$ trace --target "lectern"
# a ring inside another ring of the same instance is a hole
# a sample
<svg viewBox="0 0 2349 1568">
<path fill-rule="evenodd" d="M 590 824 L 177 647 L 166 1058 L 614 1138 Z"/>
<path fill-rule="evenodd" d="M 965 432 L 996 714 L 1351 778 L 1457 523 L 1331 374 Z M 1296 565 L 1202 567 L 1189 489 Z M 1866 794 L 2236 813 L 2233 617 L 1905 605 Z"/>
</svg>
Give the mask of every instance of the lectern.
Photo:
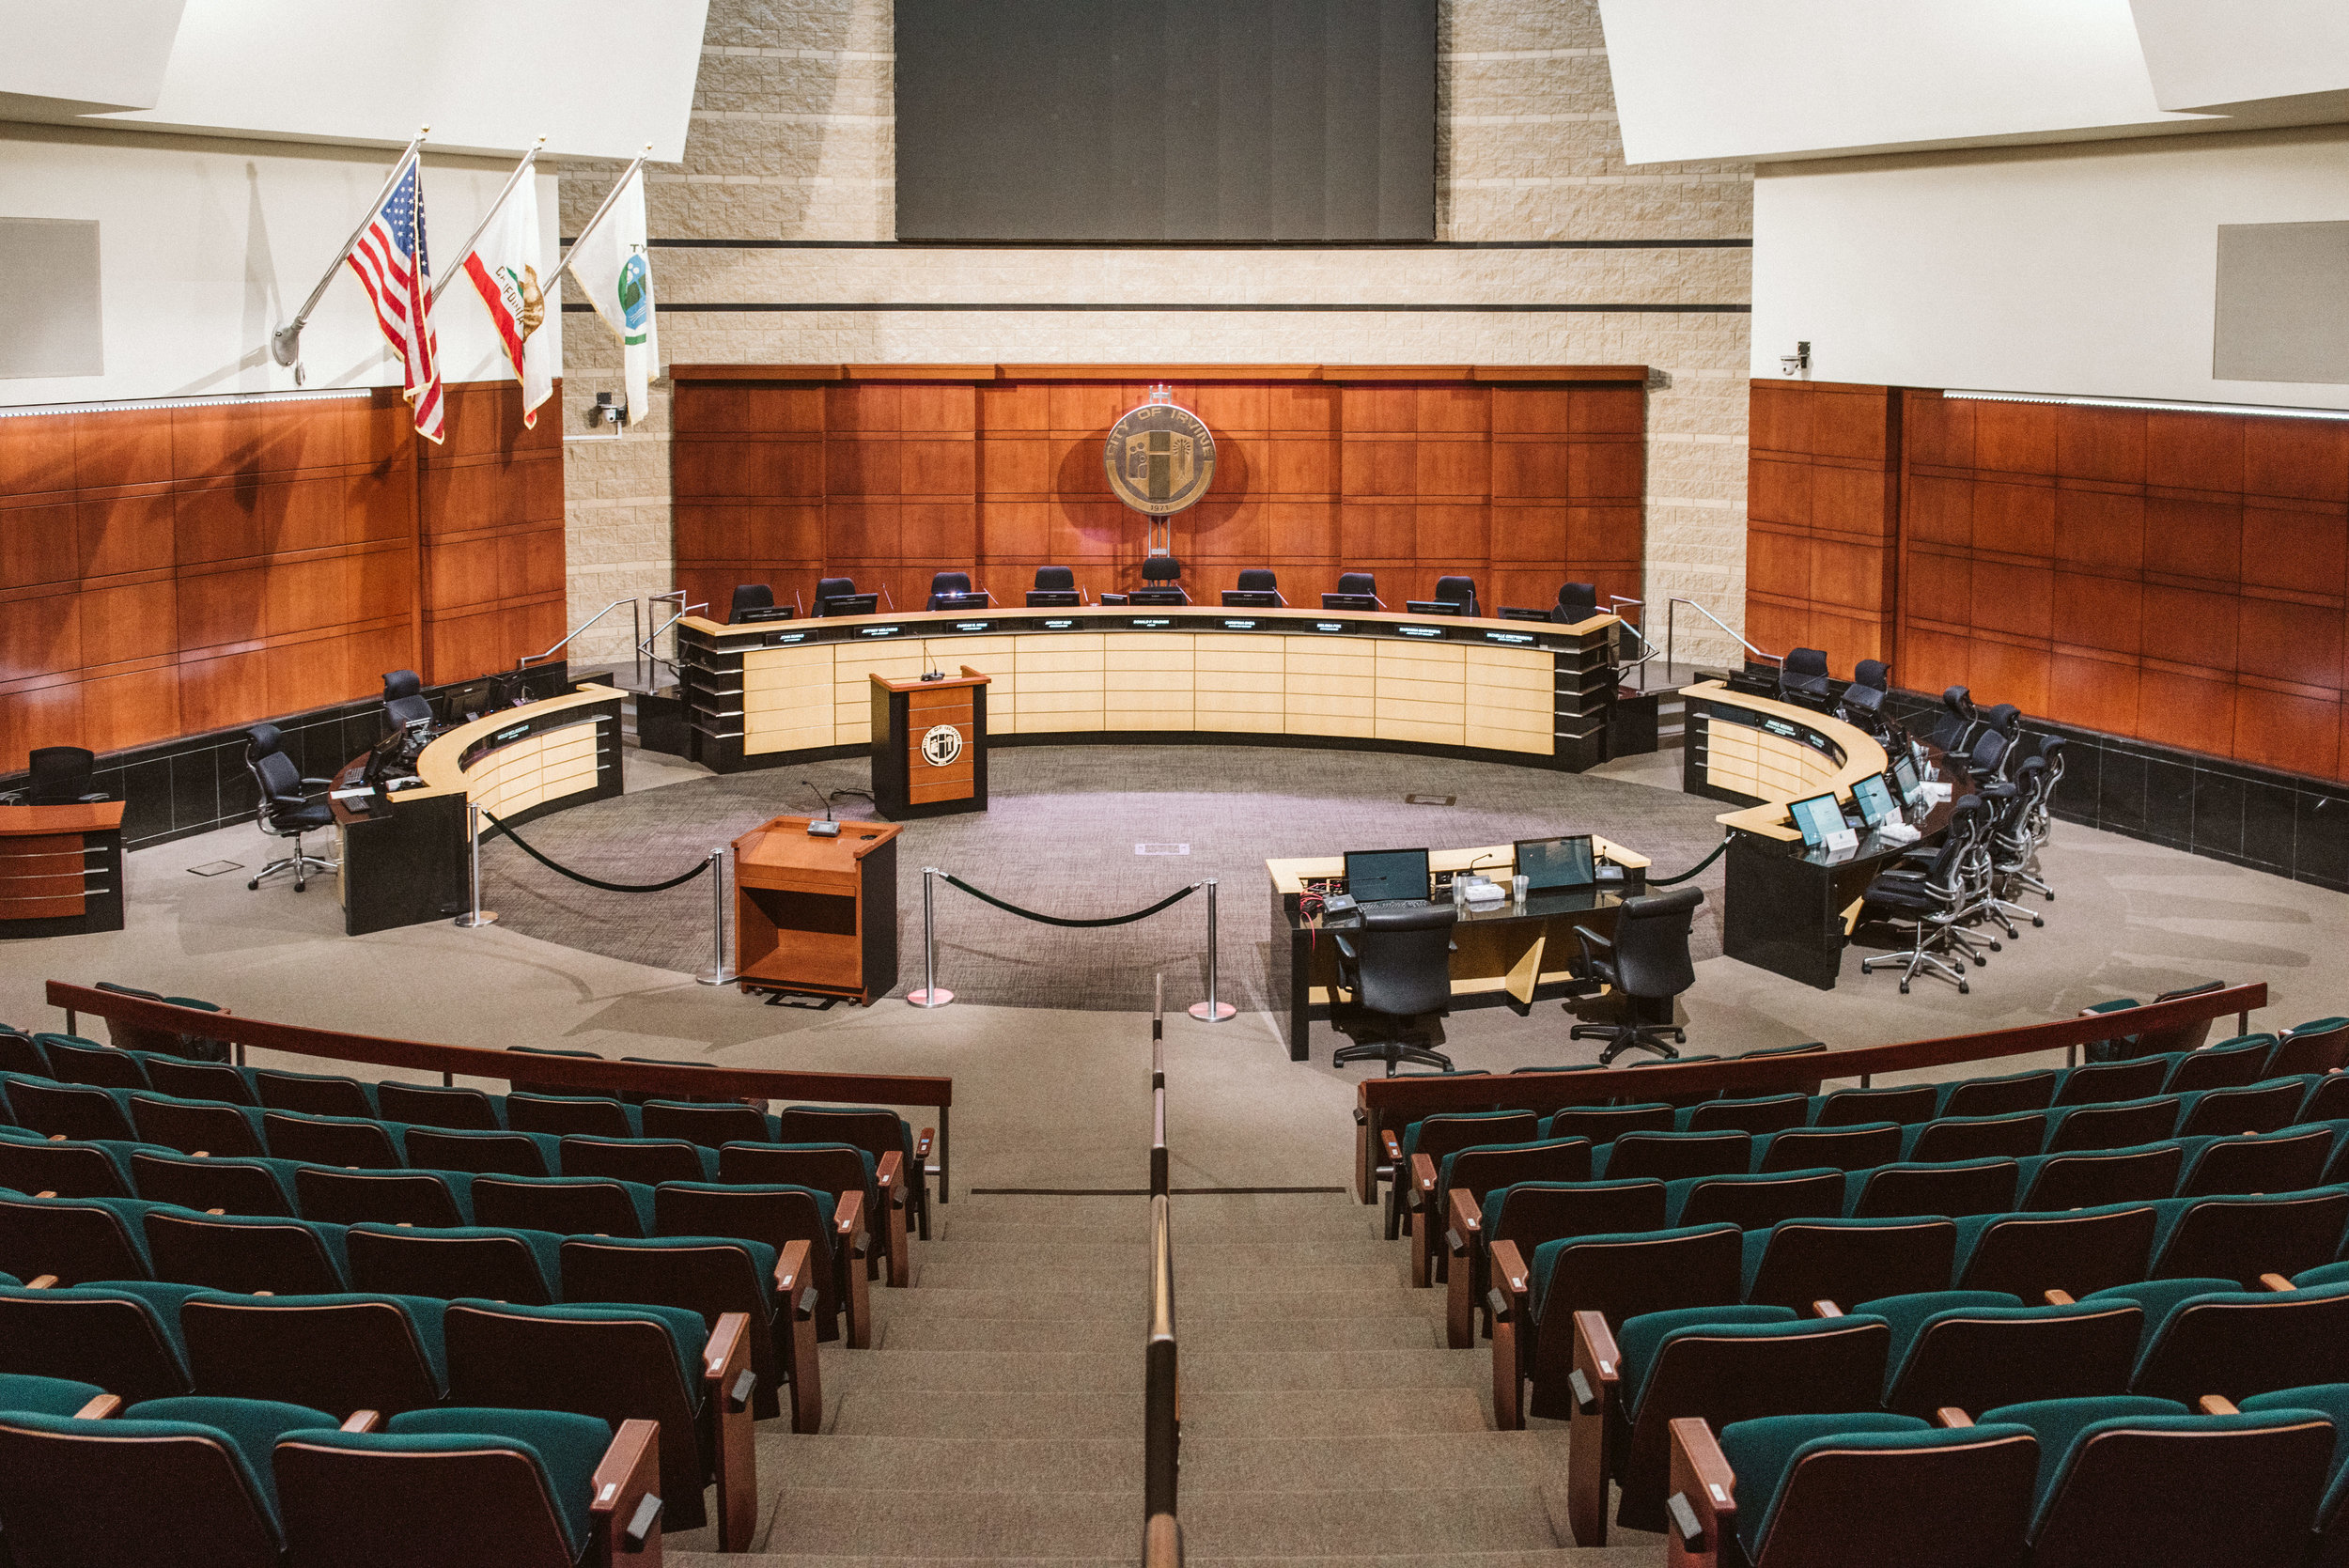
<svg viewBox="0 0 2349 1568">
<path fill-rule="evenodd" d="M 866 1006 L 894 988 L 898 971 L 895 840 L 901 830 L 891 824 L 841 822 L 837 836 L 811 836 L 806 816 L 776 817 L 735 840 L 737 971 L 740 988 L 845 998 Z"/>
<path fill-rule="evenodd" d="M 872 675 L 871 743 L 873 797 L 879 814 L 894 821 L 987 809 L 986 675 L 963 665 L 958 678 L 893 680 Z"/>
</svg>

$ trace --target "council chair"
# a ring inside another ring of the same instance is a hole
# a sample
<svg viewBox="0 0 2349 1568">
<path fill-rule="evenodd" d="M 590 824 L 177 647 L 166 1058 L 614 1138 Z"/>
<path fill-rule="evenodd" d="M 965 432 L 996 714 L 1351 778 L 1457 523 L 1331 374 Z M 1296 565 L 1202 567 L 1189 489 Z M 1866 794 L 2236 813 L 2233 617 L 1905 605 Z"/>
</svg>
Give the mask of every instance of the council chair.
<svg viewBox="0 0 2349 1568">
<path fill-rule="evenodd" d="M 257 890 L 264 879 L 286 871 L 292 872 L 297 892 L 305 891 L 310 871 L 337 871 L 338 862 L 308 853 L 303 845 L 303 834 L 326 831 L 334 823 L 331 809 L 324 800 L 311 801 L 304 791 L 331 784 L 331 780 L 304 777 L 284 752 L 282 733 L 274 725 L 262 722 L 246 730 L 245 762 L 257 789 L 255 820 L 265 835 L 293 841 L 293 854 L 271 862 L 248 882 L 248 890 Z"/>
<path fill-rule="evenodd" d="M 0 802 L 43 806 L 100 802 L 111 798 L 94 787 L 94 752 L 72 745 L 33 748 L 28 754 L 28 772 L 25 789 L 0 799 Z"/>
<path fill-rule="evenodd" d="M 1047 566 L 1036 568 L 1031 591 L 1027 594 L 1027 604 L 1032 607 L 1042 605 L 1049 606 L 1059 602 L 1055 596 L 1071 593 L 1080 594 L 1079 604 L 1083 602 L 1081 591 L 1078 588 L 1072 568 L 1056 566 Z"/>
<path fill-rule="evenodd" d="M 1459 606 L 1457 614 L 1473 617 L 1479 614 L 1478 598 L 1473 579 L 1466 576 L 1444 576 L 1439 578 L 1434 588 L 1435 602 Z"/>
<path fill-rule="evenodd" d="M 1654 1050 L 1668 1060 L 1680 1054 L 1661 1038 L 1686 1043 L 1685 1029 L 1672 1021 L 1672 1001 L 1695 983 L 1688 943 L 1693 914 L 1705 899 L 1700 888 L 1679 888 L 1668 893 L 1627 898 L 1619 905 L 1612 939 L 1582 925 L 1574 927 L 1584 970 L 1625 1000 L 1623 1020 L 1612 1024 L 1576 1024 L 1570 1030 L 1570 1039 L 1601 1038 L 1609 1042 L 1599 1056 L 1603 1065 L 1633 1048 Z"/>
<path fill-rule="evenodd" d="M 1790 649 L 1781 661 L 1778 682 L 1778 694 L 1781 701 L 1824 712 L 1830 697 L 1828 654 L 1823 650 L 1804 647 Z"/>
<path fill-rule="evenodd" d="M 1441 1017 L 1449 1013 L 1452 994 L 1449 958 L 1457 911 L 1447 904 L 1363 910 L 1359 926 L 1330 930 L 1338 953 L 1339 985 L 1351 995 L 1350 1012 L 1381 1038 L 1339 1048 L 1332 1055 L 1333 1067 L 1361 1061 L 1384 1061 L 1390 1078 L 1402 1061 L 1448 1069 L 1454 1063 L 1436 1048 L 1442 1043 Z M 1419 1045 L 1406 1043 L 1406 1032 L 1421 1018 L 1429 1021 Z"/>
<path fill-rule="evenodd" d="M 732 593 L 727 624 L 739 624 L 747 612 L 772 609 L 775 602 L 771 587 L 767 583 L 737 584 Z"/>
<path fill-rule="evenodd" d="M 1837 704 L 1837 713 L 1846 721 L 1881 732 L 1886 728 L 1881 710 L 1889 690 L 1890 667 L 1882 660 L 1867 659 L 1856 662 L 1853 678 Z"/>
<path fill-rule="evenodd" d="M 1374 572 L 1342 572 L 1333 594 L 1326 593 L 1323 597 L 1323 608 L 1331 608 L 1330 601 L 1332 598 L 1361 597 L 1372 598 L 1378 609 L 1384 610 L 1383 600 L 1377 598 Z"/>
<path fill-rule="evenodd" d="M 429 722 L 434 716 L 429 700 L 421 695 L 421 682 L 416 673 L 410 670 L 397 670 L 382 675 L 382 706 L 390 727 L 398 728 L 421 720 Z"/>
<path fill-rule="evenodd" d="M 1597 591 L 1595 584 L 1588 582 L 1568 582 L 1561 585 L 1550 617 L 1553 623 L 1579 624 L 1598 614 Z"/>
<path fill-rule="evenodd" d="M 855 598 L 858 592 L 854 580 L 848 577 L 829 577 L 819 579 L 815 591 L 816 613 L 819 616 L 827 616 L 836 613 L 832 607 L 836 599 Z"/>
<path fill-rule="evenodd" d="M 1286 599 L 1279 591 L 1276 572 L 1271 568 L 1253 567 L 1240 569 L 1236 580 L 1236 591 L 1243 593 L 1270 593 L 1275 595 L 1277 606 L 1286 608 Z"/>
<path fill-rule="evenodd" d="M 970 574 L 960 571 L 942 571 L 933 575 L 926 608 L 929 610 L 984 608 L 985 606 L 971 606 L 963 601 L 974 595 Z"/>
<path fill-rule="evenodd" d="M 1879 967 L 1902 967 L 1900 992 L 1906 995 L 1921 970 L 1953 983 L 1961 995 L 1971 989 L 1964 968 L 1969 957 L 1978 968 L 1987 960 L 1969 949 L 1961 926 L 1972 914 L 1972 889 L 1967 861 L 1978 850 L 1988 829 L 1988 814 L 1978 797 L 1969 794 L 1956 802 L 1940 846 L 1923 869 L 1892 869 L 1878 874 L 1862 892 L 1862 905 L 1888 911 L 1894 924 L 1906 923 L 1912 944 L 1906 950 L 1867 957 L 1860 962 L 1863 975 Z"/>
</svg>

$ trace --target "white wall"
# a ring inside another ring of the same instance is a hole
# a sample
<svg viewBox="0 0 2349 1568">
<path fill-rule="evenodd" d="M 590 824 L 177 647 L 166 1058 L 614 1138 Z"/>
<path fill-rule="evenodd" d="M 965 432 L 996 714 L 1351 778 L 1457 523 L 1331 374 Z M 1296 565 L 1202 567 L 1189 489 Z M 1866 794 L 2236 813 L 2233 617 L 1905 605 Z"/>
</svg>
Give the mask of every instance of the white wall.
<svg viewBox="0 0 2349 1568">
<path fill-rule="evenodd" d="M 1915 147 L 2155 133 L 2207 125 L 2203 118 L 2165 113 L 2156 101 L 2127 0 L 1599 0 L 1627 163 L 1799 158 Z"/>
<path fill-rule="evenodd" d="M 2349 87 L 2349 6 L 2329 0 L 2130 0 L 2139 38 L 2157 98 L 2166 108 L 2183 109 L 2247 104 L 2268 99 L 2338 100 Z"/>
<path fill-rule="evenodd" d="M 275 365 L 267 349 L 271 331 L 301 303 L 379 190 L 392 160 L 381 150 L 317 148 L 23 125 L 0 127 L 0 214 L 99 221 L 105 374 L 100 376 L 0 380 L 0 405 L 112 399 L 292 389 L 292 371 Z M 401 378 L 355 276 L 343 268 L 303 334 L 308 388 L 398 384 Z M 436 276 L 453 276 L 454 255 L 510 174 L 510 162 L 428 159 L 423 179 Z M 434 311 L 442 373 L 450 381 L 490 380 L 507 374 L 486 315 L 469 284 L 456 277 Z M 556 257 L 556 179 L 551 169 L 536 178 L 546 272 Z M 542 331 L 561 333 L 561 314 L 552 311 Z"/>
<path fill-rule="evenodd" d="M 186 0 L 0 0 L 0 33 L 8 46 L 0 55 L 0 113 L 48 111 L 76 113 L 96 109 L 145 108 L 155 103 Z"/>
<path fill-rule="evenodd" d="M 1766 165 L 1756 177 L 1752 375 L 1777 377 L 1779 355 L 1810 339 L 1813 379 L 1871 383 L 2349 408 L 2349 387 L 2213 380 L 2217 225 L 2349 219 L 2349 128 L 2330 127 L 2053 147 Z"/>
</svg>

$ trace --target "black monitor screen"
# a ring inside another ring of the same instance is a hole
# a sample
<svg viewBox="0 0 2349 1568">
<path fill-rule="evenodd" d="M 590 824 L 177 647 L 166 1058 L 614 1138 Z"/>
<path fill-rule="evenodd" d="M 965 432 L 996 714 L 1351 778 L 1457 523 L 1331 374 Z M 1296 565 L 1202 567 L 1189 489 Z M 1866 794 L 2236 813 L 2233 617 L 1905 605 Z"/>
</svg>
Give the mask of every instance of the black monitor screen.
<svg viewBox="0 0 2349 1568">
<path fill-rule="evenodd" d="M 1589 834 L 1519 842 L 1515 845 L 1516 874 L 1527 877 L 1529 892 L 1587 889 L 1595 885 L 1593 841 Z"/>
<path fill-rule="evenodd" d="M 1921 785 L 1913 756 L 1905 748 L 1895 753 L 1890 764 L 1894 784 L 1904 799 L 1914 797 Z"/>
<path fill-rule="evenodd" d="M 1547 622 L 1551 620 L 1551 613 L 1548 610 L 1524 607 L 1503 606 L 1497 611 L 1498 618 L 1508 620 Z"/>
<path fill-rule="evenodd" d="M 822 599 L 819 603 L 819 613 L 825 616 L 865 615 L 877 613 L 879 606 L 879 594 L 863 594 L 834 596 Z"/>
<path fill-rule="evenodd" d="M 788 620 L 794 618 L 795 609 L 792 605 L 779 605 L 744 610 L 734 615 L 735 624 L 747 624 Z"/>
<path fill-rule="evenodd" d="M 1378 599 L 1373 595 L 1325 593 L 1321 597 L 1322 607 L 1326 610 L 1346 610 L 1365 612 L 1373 612 L 1381 608 Z"/>
<path fill-rule="evenodd" d="M 1075 607 L 1082 602 L 1078 590 L 1030 590 L 1026 596 L 1027 607 Z"/>
<path fill-rule="evenodd" d="M 1790 808 L 1794 823 L 1799 829 L 1806 846 L 1818 847 L 1831 835 L 1844 830 L 1846 823 L 1836 797 L 1828 793 L 1794 802 Z"/>
<path fill-rule="evenodd" d="M 1348 851 L 1344 855 L 1346 892 L 1359 902 L 1404 900 L 1424 901 L 1429 895 L 1429 855 L 1424 848 L 1363 852 Z"/>
<path fill-rule="evenodd" d="M 1464 614 L 1466 606 L 1456 601 L 1407 601 L 1407 611 L 1412 614 L 1459 616 Z"/>
<path fill-rule="evenodd" d="M 1281 607 L 1281 597 L 1276 591 L 1226 589 L 1221 595 L 1222 606 L 1228 608 L 1275 609 Z"/>
<path fill-rule="evenodd" d="M 1128 596 L 1128 603 L 1136 605 L 1169 606 L 1186 605 L 1190 602 L 1187 593 L 1179 587 L 1145 587 L 1133 590 Z"/>
<path fill-rule="evenodd" d="M 1854 800 L 1860 811 L 1865 824 L 1873 830 L 1898 816 L 1898 810 L 1881 775 L 1869 775 L 1855 782 L 1853 788 Z"/>
</svg>

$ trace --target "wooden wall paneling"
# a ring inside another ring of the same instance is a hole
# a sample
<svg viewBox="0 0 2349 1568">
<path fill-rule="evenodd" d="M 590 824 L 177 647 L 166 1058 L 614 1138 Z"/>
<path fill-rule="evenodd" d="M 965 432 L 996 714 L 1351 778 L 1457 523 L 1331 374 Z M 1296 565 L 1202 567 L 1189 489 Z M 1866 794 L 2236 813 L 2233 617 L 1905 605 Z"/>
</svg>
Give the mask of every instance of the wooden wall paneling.
<svg viewBox="0 0 2349 1568">
<path fill-rule="evenodd" d="M 1750 385 L 1750 420 L 1747 634 L 1759 647 L 1781 654 L 1797 645 L 1825 649 L 1832 671 L 1847 675 L 1859 660 L 1877 659 L 1896 665 L 1900 554 L 1906 535 L 1901 511 L 1908 482 L 1902 472 L 1900 396 L 1890 388 L 1844 383 L 1755 381 Z M 1929 498 L 1927 538 L 1965 544 L 1971 532 L 1961 509 L 1971 498 L 1945 493 Z"/>
</svg>

